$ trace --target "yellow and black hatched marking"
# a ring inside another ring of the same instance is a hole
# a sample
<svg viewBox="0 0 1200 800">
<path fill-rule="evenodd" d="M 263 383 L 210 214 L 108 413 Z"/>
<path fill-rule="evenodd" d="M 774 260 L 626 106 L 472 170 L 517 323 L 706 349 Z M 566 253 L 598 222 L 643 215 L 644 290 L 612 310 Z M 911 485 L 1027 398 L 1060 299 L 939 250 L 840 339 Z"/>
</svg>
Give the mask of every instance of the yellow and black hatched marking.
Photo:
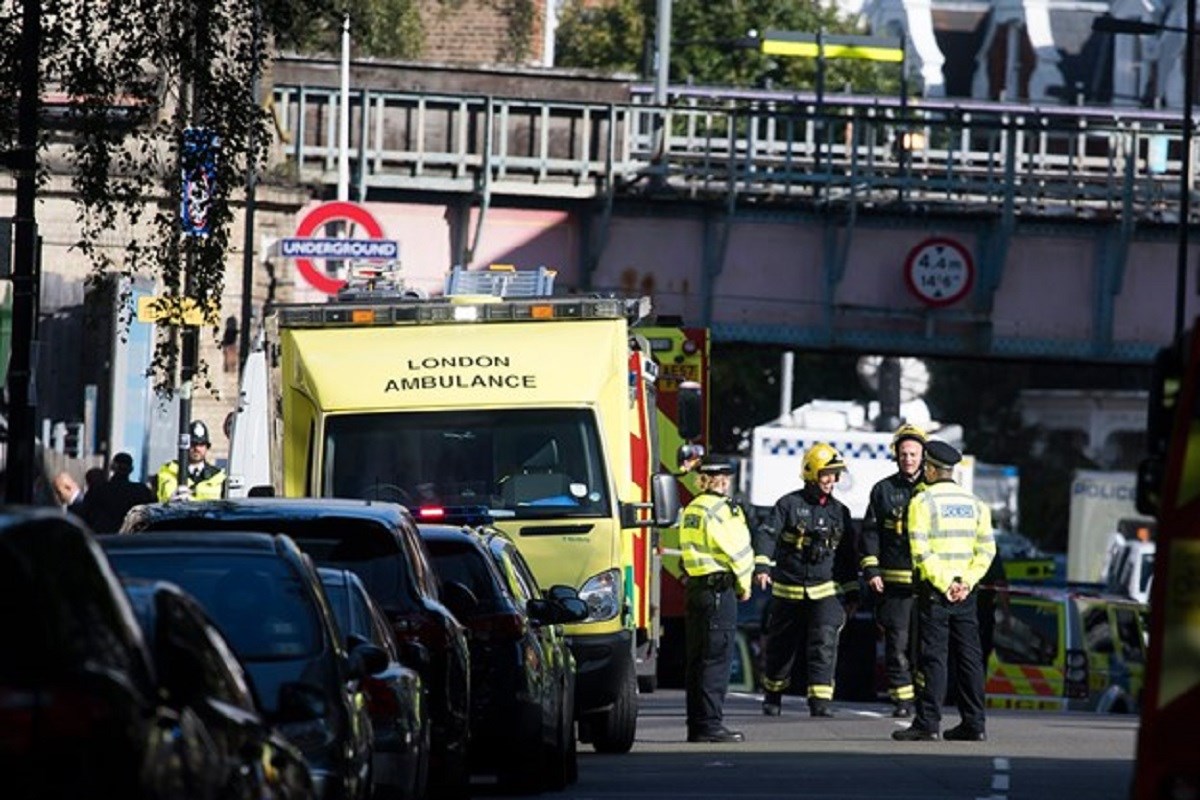
<svg viewBox="0 0 1200 800">
<path fill-rule="evenodd" d="M 835 439 L 810 439 L 790 437 L 780 437 L 778 438 L 764 438 L 763 444 L 768 454 L 788 456 L 802 455 L 810 448 L 819 442 L 823 442 L 832 446 L 844 460 L 853 459 L 865 459 L 889 461 L 893 459 L 888 442 L 839 441 Z"/>
</svg>

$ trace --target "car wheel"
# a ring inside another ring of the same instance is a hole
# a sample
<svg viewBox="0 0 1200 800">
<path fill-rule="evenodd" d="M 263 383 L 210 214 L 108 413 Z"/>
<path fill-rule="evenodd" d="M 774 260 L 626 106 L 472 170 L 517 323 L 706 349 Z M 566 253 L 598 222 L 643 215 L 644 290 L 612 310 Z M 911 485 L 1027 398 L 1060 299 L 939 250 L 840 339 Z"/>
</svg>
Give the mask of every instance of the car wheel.
<svg viewBox="0 0 1200 800">
<path fill-rule="evenodd" d="M 551 791 L 559 791 L 566 788 L 572 781 L 571 772 L 573 753 L 570 744 L 574 738 L 573 721 L 570 717 L 571 713 L 571 703 L 564 697 L 560 702 L 560 710 L 554 744 L 546 750 L 545 781 L 544 788 Z"/>
<path fill-rule="evenodd" d="M 596 719 L 594 730 L 593 746 L 598 753 L 626 753 L 631 749 L 635 738 L 638 705 L 637 696 L 637 679 L 631 658 L 625 662 L 624 673 L 613 704 L 607 712 Z"/>
<path fill-rule="evenodd" d="M 518 746 L 515 750 L 500 768 L 497 776 L 500 786 L 504 791 L 520 794 L 536 793 L 541 791 L 547 780 L 546 771 L 553 768 L 553 764 L 548 764 L 543 743 L 539 742 L 526 746 Z"/>
</svg>

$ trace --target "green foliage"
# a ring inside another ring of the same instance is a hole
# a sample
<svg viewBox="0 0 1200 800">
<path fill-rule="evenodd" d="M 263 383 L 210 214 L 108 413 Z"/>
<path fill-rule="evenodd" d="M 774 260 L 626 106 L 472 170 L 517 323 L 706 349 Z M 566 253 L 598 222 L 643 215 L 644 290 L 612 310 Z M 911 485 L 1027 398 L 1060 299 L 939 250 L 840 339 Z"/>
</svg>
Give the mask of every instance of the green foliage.
<svg viewBox="0 0 1200 800">
<path fill-rule="evenodd" d="M 340 52 L 343 21 L 347 14 L 350 20 L 350 33 L 355 55 L 400 59 L 417 57 L 421 54 L 423 30 L 416 0 L 298 0 L 294 5 L 304 13 L 281 13 L 277 31 L 279 47 L 309 54 L 335 54 Z M 462 0 L 438 0 L 443 5 L 456 3 Z M 284 0 L 277 0 L 281 6 L 290 5 Z"/>
<path fill-rule="evenodd" d="M 41 11 L 42 40 L 39 80 L 43 92 L 61 92 L 69 98 L 63 122 L 56 125 L 54 152 L 65 159 L 76 196 L 78 236 L 75 247 L 89 260 L 95 285 L 115 276 L 153 275 L 160 281 L 164 295 L 193 297 L 202 305 L 220 300 L 224 285 L 234 197 L 240 193 L 250 169 L 261 169 L 269 120 L 255 98 L 255 78 L 265 62 L 264 38 L 301 5 L 264 1 L 260 7 L 247 0 L 128 0 L 122 3 L 91 3 L 84 0 L 42 0 Z M 182 236 L 179 204 L 184 186 L 181 144 L 185 127 L 210 128 L 221 142 L 206 215 L 212 232 L 205 238 Z M 20 13 L 18 0 L 4 0 L 0 14 L 0 42 L 4 42 L 0 97 L 14 97 L 20 76 L 19 45 Z M 173 389 L 180 348 L 174 338 L 165 336 L 157 345 L 151 371 L 156 389 L 168 395 Z M 15 117 L 0 115 L 0 148 L 15 144 Z M 43 161 L 49 147 L 49 131 L 41 130 Z"/>
<path fill-rule="evenodd" d="M 778 89 L 812 90 L 816 87 L 817 65 L 816 59 L 767 57 L 756 50 L 736 46 L 749 32 L 784 31 L 812 33 L 822 30 L 831 34 L 865 33 L 854 20 L 840 16 L 835 8 L 809 1 L 744 0 L 732 3 L 714 3 L 703 0 L 675 0 L 672 7 L 670 83 L 692 82 L 703 85 L 758 86 L 769 84 Z M 642 70 L 644 48 L 651 45 L 655 36 L 655 0 L 617 0 L 598 8 L 586 8 L 580 0 L 569 0 L 560 19 L 556 52 L 559 65 L 604 70 Z M 827 91 L 895 92 L 899 85 L 899 66 L 862 61 L 829 60 L 824 81 Z"/>
<path fill-rule="evenodd" d="M 624 72 L 636 72 L 641 70 L 647 39 L 653 37 L 654 0 L 616 0 L 602 6 L 586 6 L 582 0 L 567 0 L 559 16 L 555 49 L 557 66 Z"/>
</svg>

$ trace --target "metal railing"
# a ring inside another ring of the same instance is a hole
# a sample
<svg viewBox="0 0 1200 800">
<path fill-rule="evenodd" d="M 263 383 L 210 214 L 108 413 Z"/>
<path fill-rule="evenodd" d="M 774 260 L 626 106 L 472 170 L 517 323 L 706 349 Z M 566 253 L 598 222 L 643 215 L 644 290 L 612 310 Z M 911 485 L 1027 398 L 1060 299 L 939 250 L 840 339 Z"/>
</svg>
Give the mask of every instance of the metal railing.
<svg viewBox="0 0 1200 800">
<path fill-rule="evenodd" d="M 673 88 L 667 106 L 653 105 L 649 87 L 634 87 L 628 104 L 593 104 L 532 99 L 365 90 L 351 94 L 351 157 L 358 188 L 503 194 L 571 198 L 664 190 L 694 198 L 736 197 L 746 202 L 891 205 L 910 204 L 969 210 L 1007 208 L 1020 215 L 1132 216 L 1166 222 L 1177 218 L 1182 120 L 1178 115 L 1146 110 L 924 100 L 904 102 L 895 97 L 812 94 L 702 88 Z M 340 94 L 331 87 L 275 86 L 274 101 L 280 129 L 290 141 L 290 161 L 301 180 L 336 183 L 339 150 L 336 132 Z"/>
</svg>

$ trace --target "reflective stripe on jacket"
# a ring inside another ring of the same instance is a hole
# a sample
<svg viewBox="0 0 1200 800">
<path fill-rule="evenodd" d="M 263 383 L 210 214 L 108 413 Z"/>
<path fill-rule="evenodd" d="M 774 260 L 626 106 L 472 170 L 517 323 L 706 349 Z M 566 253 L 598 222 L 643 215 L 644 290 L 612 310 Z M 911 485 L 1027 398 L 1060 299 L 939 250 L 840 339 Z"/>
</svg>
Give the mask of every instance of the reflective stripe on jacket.
<svg viewBox="0 0 1200 800">
<path fill-rule="evenodd" d="M 680 541 L 683 569 L 690 577 L 726 572 L 730 572 L 735 576 L 738 593 L 744 595 L 750 592 L 753 567 L 753 554 L 748 526 L 740 508 L 723 495 L 705 491 L 693 499 L 683 511 L 680 529 Z"/>
<path fill-rule="evenodd" d="M 222 498 L 226 475 L 223 470 L 206 462 L 198 477 L 188 476 L 188 485 L 193 499 L 218 499 Z M 178 462 L 174 459 L 163 464 L 157 474 L 157 497 L 160 502 L 168 502 L 178 487 Z"/>
<path fill-rule="evenodd" d="M 911 480 L 898 472 L 879 481 L 872 487 L 867 510 L 864 516 L 860 541 L 861 567 L 866 578 L 881 577 L 888 585 L 911 585 L 913 568 L 910 547 L 905 526 L 907 509 L 910 499 L 924 485 L 918 480 Z"/>
<path fill-rule="evenodd" d="M 986 572 L 996 552 L 989 507 L 950 479 L 935 482 L 914 496 L 909 505 L 907 520 L 911 550 L 915 569 L 940 592 L 944 593 L 956 577 L 973 589 Z"/>
</svg>

